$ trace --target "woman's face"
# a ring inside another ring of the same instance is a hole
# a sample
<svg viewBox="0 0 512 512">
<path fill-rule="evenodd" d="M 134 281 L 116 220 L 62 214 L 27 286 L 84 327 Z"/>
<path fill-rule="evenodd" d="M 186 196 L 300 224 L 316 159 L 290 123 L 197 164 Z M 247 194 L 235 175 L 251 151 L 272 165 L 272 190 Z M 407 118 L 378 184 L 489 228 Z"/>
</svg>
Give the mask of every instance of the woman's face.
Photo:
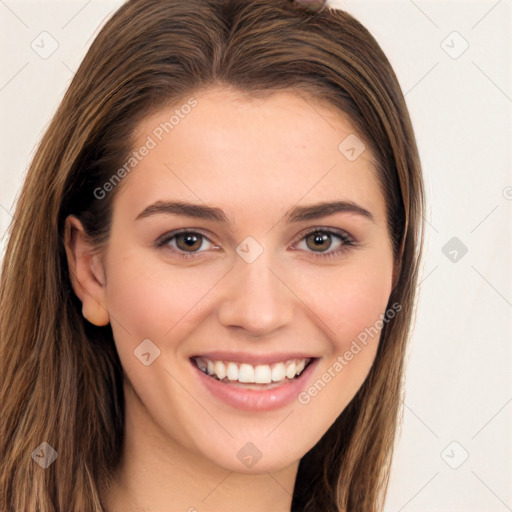
<svg viewBox="0 0 512 512">
<path fill-rule="evenodd" d="M 130 420 L 144 429 L 148 444 L 154 443 L 165 455 L 169 445 L 232 471 L 257 473 L 281 469 L 299 460 L 320 439 L 360 388 L 373 362 L 392 285 L 393 255 L 386 225 L 386 207 L 368 148 L 364 151 L 350 123 L 332 108 L 290 92 L 281 92 L 255 100 L 218 87 L 195 95 L 194 100 L 161 111 L 145 120 L 138 129 L 133 158 L 114 201 L 110 240 L 104 254 L 100 292 L 91 291 L 107 310 L 119 355 L 130 385 L 125 390 Z"/>
</svg>

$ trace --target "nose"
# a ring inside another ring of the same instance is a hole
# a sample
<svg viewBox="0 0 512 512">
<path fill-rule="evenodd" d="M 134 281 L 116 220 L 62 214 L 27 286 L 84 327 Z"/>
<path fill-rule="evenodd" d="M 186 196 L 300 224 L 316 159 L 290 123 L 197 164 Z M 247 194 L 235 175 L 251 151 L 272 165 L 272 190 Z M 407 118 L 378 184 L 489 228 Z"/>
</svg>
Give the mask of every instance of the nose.
<svg viewBox="0 0 512 512">
<path fill-rule="evenodd" d="M 237 256 L 233 267 L 225 278 L 221 301 L 218 311 L 218 318 L 221 324 L 231 329 L 236 328 L 243 329 L 248 334 L 254 337 L 268 336 L 291 322 L 293 316 L 294 296 L 283 278 L 267 256 L 267 252 L 265 250 L 254 262 L 248 263 L 241 258 Z"/>
</svg>

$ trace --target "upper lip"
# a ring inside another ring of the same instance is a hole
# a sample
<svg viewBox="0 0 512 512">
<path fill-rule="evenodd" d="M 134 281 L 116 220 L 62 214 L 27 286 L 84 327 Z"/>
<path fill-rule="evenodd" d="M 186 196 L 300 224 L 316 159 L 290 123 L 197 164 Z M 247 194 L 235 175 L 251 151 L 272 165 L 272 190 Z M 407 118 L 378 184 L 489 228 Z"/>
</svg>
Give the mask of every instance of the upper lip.
<svg viewBox="0 0 512 512">
<path fill-rule="evenodd" d="M 202 358 L 208 359 L 214 361 L 225 361 L 241 363 L 247 363 L 253 365 L 258 365 L 278 363 L 293 359 L 314 359 L 317 357 L 301 352 L 285 352 L 261 354 L 255 354 L 239 352 L 235 352 L 213 351 L 215 352 L 202 353 L 191 357 L 191 359 Z"/>
</svg>

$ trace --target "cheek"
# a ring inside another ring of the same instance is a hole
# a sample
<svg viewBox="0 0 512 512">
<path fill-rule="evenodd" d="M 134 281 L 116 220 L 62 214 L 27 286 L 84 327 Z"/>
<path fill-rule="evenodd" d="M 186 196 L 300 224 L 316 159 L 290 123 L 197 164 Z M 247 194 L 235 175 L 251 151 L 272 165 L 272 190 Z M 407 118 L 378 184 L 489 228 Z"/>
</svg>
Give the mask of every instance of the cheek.
<svg viewBox="0 0 512 512">
<path fill-rule="evenodd" d="M 390 291 L 390 282 L 385 275 L 359 274 L 346 277 L 340 285 L 337 300 L 332 301 L 333 307 L 329 310 L 330 316 L 329 321 L 336 336 L 336 348 L 340 351 L 346 351 L 353 340 L 364 338 L 364 333 L 373 328 L 384 313 L 388 302 Z"/>
<path fill-rule="evenodd" d="M 325 337 L 329 340 L 327 352 L 318 369 L 318 378 L 299 400 L 300 404 L 313 402 L 319 416 L 327 416 L 326 422 L 332 422 L 348 404 L 363 383 L 375 358 L 383 325 L 382 318 L 385 312 L 391 290 L 392 270 L 392 258 L 358 260 L 344 266 L 332 267 L 328 275 L 323 268 L 321 276 L 316 270 L 314 277 L 303 272 L 301 288 L 312 313 L 321 321 L 316 321 L 316 325 L 322 325 Z M 318 283 L 314 288 L 310 285 L 314 282 Z M 303 292 L 309 288 L 309 295 Z"/>
<path fill-rule="evenodd" d="M 332 351 L 331 366 L 333 359 L 338 363 L 334 369 L 336 373 L 341 375 L 340 382 L 343 382 L 344 392 L 351 398 L 365 378 L 374 360 L 379 343 L 382 325 L 380 321 L 385 311 L 388 298 L 387 290 L 380 283 L 373 281 L 355 283 L 352 288 L 350 281 L 345 284 L 347 293 L 340 295 L 336 308 L 329 320 L 334 332 L 332 339 Z"/>
<path fill-rule="evenodd" d="M 175 268 L 160 261 L 156 264 L 149 264 L 147 253 L 134 251 L 129 253 L 124 251 L 122 258 L 116 259 L 116 252 L 112 250 L 108 271 L 107 308 L 111 317 L 112 330 L 120 353 L 134 350 L 143 340 L 149 338 L 161 347 L 179 333 L 181 337 L 186 336 L 187 332 L 193 329 L 198 316 L 204 310 L 208 293 L 212 290 L 222 274 L 218 268 Z"/>
<path fill-rule="evenodd" d="M 338 353 L 345 351 L 354 339 L 367 328 L 373 327 L 385 312 L 391 290 L 392 272 L 392 258 L 375 259 L 366 258 L 358 261 L 354 259 L 350 264 L 315 271 L 313 275 L 307 271 L 302 273 L 301 281 L 298 285 L 311 310 L 317 315 L 325 327 L 324 332 L 331 341 L 332 350 Z"/>
<path fill-rule="evenodd" d="M 376 356 L 383 324 L 382 317 L 385 313 L 390 291 L 390 280 L 387 275 L 377 271 L 361 272 L 352 269 L 326 280 L 329 284 L 322 289 L 316 288 L 315 314 L 322 320 L 325 335 L 329 341 L 329 349 L 320 362 L 316 376 L 309 387 L 297 397 L 299 403 L 310 408 L 310 412 L 318 418 L 315 435 L 319 437 L 323 434 L 325 425 L 331 425 L 352 400 L 366 378 Z"/>
</svg>

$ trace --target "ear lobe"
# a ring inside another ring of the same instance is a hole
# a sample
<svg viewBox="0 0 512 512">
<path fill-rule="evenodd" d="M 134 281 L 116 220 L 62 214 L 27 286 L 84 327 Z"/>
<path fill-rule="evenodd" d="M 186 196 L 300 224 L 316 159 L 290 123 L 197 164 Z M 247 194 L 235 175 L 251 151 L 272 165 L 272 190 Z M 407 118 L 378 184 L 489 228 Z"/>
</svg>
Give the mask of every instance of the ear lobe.
<svg viewBox="0 0 512 512">
<path fill-rule="evenodd" d="M 82 314 L 90 322 L 98 326 L 103 326 L 109 324 L 109 318 L 106 301 L 105 288 L 105 270 L 100 256 L 94 249 L 79 219 L 74 216 L 68 216 L 65 222 L 64 239 L 70 278 L 73 289 L 76 295 L 82 301 Z"/>
</svg>

